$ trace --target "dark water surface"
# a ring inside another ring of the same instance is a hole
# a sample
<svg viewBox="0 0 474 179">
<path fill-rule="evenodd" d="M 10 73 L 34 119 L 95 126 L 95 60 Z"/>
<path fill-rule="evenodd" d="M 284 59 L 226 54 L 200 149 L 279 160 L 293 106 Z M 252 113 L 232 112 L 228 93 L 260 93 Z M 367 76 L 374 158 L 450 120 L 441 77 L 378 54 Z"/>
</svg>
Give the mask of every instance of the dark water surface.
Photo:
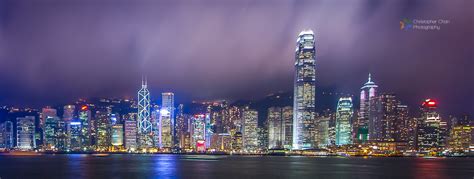
<svg viewBox="0 0 474 179">
<path fill-rule="evenodd" d="M 19 178 L 270 178 L 359 178 L 363 179 L 370 178 L 460 178 L 474 179 L 474 158 L 438 158 L 434 159 L 414 158 L 367 158 L 311 157 L 248 156 L 219 156 L 197 155 L 112 155 L 105 157 L 95 157 L 90 155 L 73 154 L 67 155 L 17 156 L 0 156 L 0 179 Z"/>
</svg>

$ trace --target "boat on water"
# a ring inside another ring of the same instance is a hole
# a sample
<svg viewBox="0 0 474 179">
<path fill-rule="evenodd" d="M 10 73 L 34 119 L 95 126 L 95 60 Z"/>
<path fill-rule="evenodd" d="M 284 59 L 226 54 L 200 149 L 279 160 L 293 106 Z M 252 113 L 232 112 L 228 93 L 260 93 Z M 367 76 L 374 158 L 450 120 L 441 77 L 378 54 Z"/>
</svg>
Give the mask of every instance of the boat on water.
<svg viewBox="0 0 474 179">
<path fill-rule="evenodd" d="M 90 155 L 93 155 L 91 156 L 98 157 L 106 157 L 110 155 L 111 154 L 105 153 L 95 153 Z"/>
</svg>

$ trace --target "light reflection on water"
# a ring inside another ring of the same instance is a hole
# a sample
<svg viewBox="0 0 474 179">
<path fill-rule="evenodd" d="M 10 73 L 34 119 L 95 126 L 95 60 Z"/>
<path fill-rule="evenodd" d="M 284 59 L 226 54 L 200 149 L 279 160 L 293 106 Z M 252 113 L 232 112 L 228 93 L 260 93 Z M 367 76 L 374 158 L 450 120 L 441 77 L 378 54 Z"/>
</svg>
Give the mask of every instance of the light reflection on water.
<svg viewBox="0 0 474 179">
<path fill-rule="evenodd" d="M 243 156 L 177 155 L 135 155 L 131 154 L 119 155 L 112 155 L 104 157 L 98 157 L 90 155 L 73 154 L 67 155 L 19 156 L 0 156 L 0 178 L 7 178 L 129 178 L 380 178 L 384 177 L 395 178 L 472 178 L 474 174 L 474 158 L 444 158 L 434 159 L 412 158 L 370 158 L 302 157 Z"/>
<path fill-rule="evenodd" d="M 178 176 L 179 174 L 177 171 L 177 162 L 178 160 L 176 155 L 167 155 L 163 156 L 159 156 L 161 157 L 153 156 L 154 164 L 154 166 L 153 166 L 156 173 L 160 178 L 168 178 L 172 176 Z"/>
</svg>

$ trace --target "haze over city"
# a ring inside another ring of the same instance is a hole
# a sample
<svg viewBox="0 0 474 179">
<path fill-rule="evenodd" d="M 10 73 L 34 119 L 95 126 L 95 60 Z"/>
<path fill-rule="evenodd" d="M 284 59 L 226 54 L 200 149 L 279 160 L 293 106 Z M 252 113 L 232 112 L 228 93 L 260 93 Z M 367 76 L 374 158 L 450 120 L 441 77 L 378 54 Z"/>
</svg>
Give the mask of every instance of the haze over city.
<svg viewBox="0 0 474 179">
<path fill-rule="evenodd" d="M 0 178 L 283 178 L 468 178 L 474 176 L 474 0 L 406 0 L 386 1 L 364 0 L 78 0 L 0 0 Z"/>
<path fill-rule="evenodd" d="M 440 110 L 455 114 L 473 113 L 474 109 L 473 90 L 473 24 L 472 1 L 394 1 L 386 2 L 364 1 L 336 2 L 326 1 L 278 1 L 270 3 L 263 1 L 217 1 L 207 0 L 190 2 L 182 1 L 80 1 L 71 0 L 65 1 L 50 0 L 44 3 L 25 1 L 0 0 L 0 104 L 36 106 L 64 104 L 81 97 L 135 97 L 142 73 L 147 75 L 152 95 L 166 91 L 175 91 L 178 101 L 213 99 L 259 99 L 272 92 L 285 91 L 292 92 L 295 38 L 302 29 L 313 29 L 316 35 L 317 91 L 340 92 L 356 95 L 370 72 L 382 91 L 395 93 L 408 104 L 414 106 L 427 97 L 436 98 L 440 103 Z M 451 20 L 438 31 L 401 31 L 399 21 L 403 18 L 436 19 Z"/>
</svg>

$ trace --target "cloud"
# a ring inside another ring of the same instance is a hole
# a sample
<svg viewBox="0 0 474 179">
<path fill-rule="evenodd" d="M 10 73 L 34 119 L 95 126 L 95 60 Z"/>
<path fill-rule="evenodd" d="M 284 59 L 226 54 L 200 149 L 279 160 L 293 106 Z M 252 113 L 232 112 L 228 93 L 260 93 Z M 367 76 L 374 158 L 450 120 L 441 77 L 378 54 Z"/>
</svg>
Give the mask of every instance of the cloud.
<svg viewBox="0 0 474 179">
<path fill-rule="evenodd" d="M 174 91 L 191 99 L 256 99 L 270 92 L 292 90 L 294 50 L 296 34 L 303 29 L 310 28 L 317 32 L 318 84 L 319 88 L 334 87 L 341 91 L 357 94 L 357 90 L 364 81 L 368 72 L 372 72 L 383 91 L 397 92 L 408 104 L 416 104 L 426 96 L 434 96 L 447 102 L 449 111 L 474 111 L 464 106 L 474 106 L 471 102 L 463 102 L 464 97 L 471 96 L 473 85 L 468 67 L 473 66 L 472 58 L 473 16 L 469 9 L 470 1 L 390 1 L 386 2 L 360 1 L 339 2 L 335 1 L 237 1 L 215 1 L 211 0 L 191 1 L 78 1 L 74 0 L 60 1 L 53 0 L 38 2 L 25 0 L 4 2 L 8 10 L 1 14 L 0 55 L 0 86 L 9 87 L 1 90 L 0 103 L 65 103 L 78 97 L 99 96 L 135 96 L 142 73 L 147 74 L 153 93 L 158 94 L 162 91 Z M 400 32 L 398 21 L 404 18 L 448 18 L 453 22 L 438 32 Z M 454 95 L 451 86 L 466 86 Z"/>
</svg>

